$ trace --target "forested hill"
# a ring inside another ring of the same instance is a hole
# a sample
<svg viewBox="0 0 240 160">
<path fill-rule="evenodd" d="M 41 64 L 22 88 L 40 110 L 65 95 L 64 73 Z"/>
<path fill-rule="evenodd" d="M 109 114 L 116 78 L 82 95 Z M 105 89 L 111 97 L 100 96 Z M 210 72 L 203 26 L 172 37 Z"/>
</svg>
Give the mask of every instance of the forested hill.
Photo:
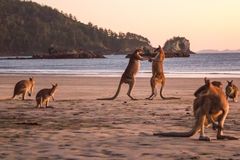
<svg viewBox="0 0 240 160">
<path fill-rule="evenodd" d="M 96 51 L 100 53 L 109 52 L 119 52 L 130 51 L 140 46 L 146 46 L 150 45 L 149 40 L 143 36 L 131 33 L 116 33 L 108 29 L 104 29 L 90 23 L 86 24 L 79 22 L 75 17 L 70 14 L 66 14 L 50 7 L 40 5 L 34 2 L 15 0 L 0 0 L 0 56 L 13 55 L 31 55 L 37 53 L 46 53 L 49 47 L 53 45 L 59 50 L 65 51 L 76 50 L 81 48 Z"/>
</svg>

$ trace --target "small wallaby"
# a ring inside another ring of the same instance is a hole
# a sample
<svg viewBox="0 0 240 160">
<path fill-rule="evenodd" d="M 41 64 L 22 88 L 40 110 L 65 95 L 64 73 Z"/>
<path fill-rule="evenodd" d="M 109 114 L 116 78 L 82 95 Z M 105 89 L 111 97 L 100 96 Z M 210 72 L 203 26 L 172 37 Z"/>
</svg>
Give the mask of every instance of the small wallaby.
<svg viewBox="0 0 240 160">
<path fill-rule="evenodd" d="M 44 89 L 41 90 L 37 93 L 36 98 L 37 106 L 35 107 L 39 108 L 37 107 L 42 107 L 42 106 L 45 102 L 45 107 L 48 107 L 48 104 L 51 97 L 54 102 L 54 95 L 56 91 L 56 89 L 58 85 L 56 82 L 56 84 L 52 84 L 52 88 Z"/>
<path fill-rule="evenodd" d="M 237 86 L 233 84 L 233 80 L 229 81 L 226 82 L 228 83 L 225 89 L 226 97 L 229 98 L 233 99 L 234 102 L 237 102 L 237 99 L 239 95 L 239 90 Z"/>
<path fill-rule="evenodd" d="M 12 98 L 13 100 L 15 97 L 16 96 L 22 94 L 22 100 L 26 99 L 25 98 L 26 93 L 28 93 L 29 96 L 31 96 L 33 92 L 35 86 L 35 82 L 32 76 L 31 78 L 30 76 L 29 80 L 22 80 L 16 83 L 14 90 L 14 92 Z"/>
</svg>

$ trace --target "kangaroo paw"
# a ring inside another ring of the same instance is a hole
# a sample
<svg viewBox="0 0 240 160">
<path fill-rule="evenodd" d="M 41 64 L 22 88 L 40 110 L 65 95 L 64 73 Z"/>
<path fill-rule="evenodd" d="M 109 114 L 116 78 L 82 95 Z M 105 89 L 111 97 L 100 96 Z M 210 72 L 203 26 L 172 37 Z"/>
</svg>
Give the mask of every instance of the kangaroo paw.
<svg viewBox="0 0 240 160">
<path fill-rule="evenodd" d="M 145 99 L 147 100 L 153 100 L 153 97 L 149 97 L 147 98 Z"/>
<path fill-rule="evenodd" d="M 199 139 L 199 141 L 211 141 L 210 137 L 206 136 L 200 136 Z"/>
<path fill-rule="evenodd" d="M 212 129 L 215 130 L 219 129 L 220 127 L 218 124 L 214 123 L 212 125 Z"/>
</svg>

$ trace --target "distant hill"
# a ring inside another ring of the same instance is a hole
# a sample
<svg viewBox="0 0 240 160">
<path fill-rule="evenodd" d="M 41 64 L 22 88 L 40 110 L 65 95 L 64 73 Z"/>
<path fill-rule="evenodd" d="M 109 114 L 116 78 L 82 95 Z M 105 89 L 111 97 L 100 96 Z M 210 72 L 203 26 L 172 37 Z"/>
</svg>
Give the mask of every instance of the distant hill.
<svg viewBox="0 0 240 160">
<path fill-rule="evenodd" d="M 0 0 L 0 56 L 21 55 L 30 56 L 28 55 L 47 53 L 49 46 L 54 46 L 54 48 L 63 52 L 68 51 L 72 51 L 80 49 L 88 49 L 98 53 L 128 52 L 130 52 L 136 48 L 142 46 L 150 46 L 150 41 L 146 38 L 140 35 L 132 33 L 116 33 L 108 29 L 104 29 L 90 23 L 86 24 L 79 22 L 75 17 L 70 14 L 65 14 L 57 10 L 47 6 L 42 6 L 34 2 L 29 1 L 11 0 Z"/>
<path fill-rule="evenodd" d="M 240 49 L 236 50 L 227 50 L 229 49 L 223 50 L 216 50 L 210 49 L 207 49 L 203 50 L 197 51 L 197 53 L 240 53 Z"/>
</svg>

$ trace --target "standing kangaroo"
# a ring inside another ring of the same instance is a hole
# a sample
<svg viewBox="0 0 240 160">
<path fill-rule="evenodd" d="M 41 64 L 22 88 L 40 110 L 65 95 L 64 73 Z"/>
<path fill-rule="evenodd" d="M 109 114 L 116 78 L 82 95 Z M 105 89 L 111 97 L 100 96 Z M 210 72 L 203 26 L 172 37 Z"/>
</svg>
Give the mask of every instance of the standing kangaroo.
<svg viewBox="0 0 240 160">
<path fill-rule="evenodd" d="M 37 109 L 39 107 L 43 107 L 41 106 L 45 103 L 46 104 L 45 107 L 48 107 L 48 105 L 50 98 L 52 98 L 54 102 L 54 95 L 56 91 L 57 85 L 58 87 L 57 82 L 56 84 L 52 84 L 52 88 L 47 89 L 43 89 L 38 92 L 36 96 L 37 107 L 36 105 Z"/>
<path fill-rule="evenodd" d="M 208 86 L 206 85 L 208 80 L 207 78 L 204 78 L 205 84 L 197 89 L 194 93 L 194 95 L 195 97 L 199 97 L 205 95 L 208 91 Z M 197 110 L 198 112 L 199 107 L 201 107 L 201 103 L 198 101 L 201 101 L 201 98 L 195 98 L 193 103 L 193 112 L 195 117 L 199 116 L 198 115 Z M 213 124 L 212 125 L 213 130 L 215 130 L 219 127 L 218 126 L 214 121 L 214 117 L 213 117 L 209 114 L 207 114 L 207 121 L 205 121 L 205 126 L 208 126 L 209 122 Z M 222 90 L 222 86 L 223 86 L 221 82 L 219 81 L 212 81 L 211 84 L 216 87 L 217 87 Z"/>
<path fill-rule="evenodd" d="M 140 61 L 146 60 L 150 59 L 148 58 L 142 57 L 143 53 L 143 50 L 141 49 L 136 49 L 132 55 L 131 54 L 129 62 L 127 66 L 127 67 L 122 75 L 119 83 L 118 88 L 114 96 L 109 98 L 100 98 L 96 100 L 113 100 L 118 96 L 121 89 L 121 87 L 123 83 L 127 83 L 129 86 L 129 88 L 127 94 L 132 100 L 137 100 L 131 96 L 131 93 L 136 81 L 135 77 L 139 70 L 140 66 Z"/>
<path fill-rule="evenodd" d="M 165 58 L 165 54 L 163 50 L 160 45 L 159 46 L 154 52 L 157 52 L 157 55 L 152 59 L 150 59 L 150 63 L 152 60 L 152 76 L 150 81 L 152 92 L 152 94 L 146 99 L 153 100 L 153 98 L 157 96 L 157 87 L 160 83 L 161 84 L 160 95 L 162 99 L 179 99 L 181 98 L 171 97 L 164 97 L 162 93 L 163 92 L 163 88 L 165 85 L 165 77 L 163 69 L 163 62 Z"/>
<path fill-rule="evenodd" d="M 195 119 L 196 119 L 195 124 L 192 129 L 188 132 L 177 132 L 159 133 L 153 134 L 158 136 L 175 137 L 189 137 L 194 135 L 200 131 L 199 141 L 200 140 L 206 141 L 210 141 L 209 137 L 204 135 L 204 131 L 205 127 L 206 126 L 210 123 L 217 121 L 218 121 L 217 134 L 217 139 L 226 139 L 235 140 L 239 138 L 237 138 L 229 136 L 225 136 L 224 137 L 222 129 L 223 130 L 224 123 L 229 111 L 229 105 L 224 93 L 221 88 L 217 87 L 216 87 L 210 83 L 210 79 L 205 81 L 206 88 L 206 92 L 201 95 L 198 96 L 195 101 L 195 105 L 198 107 L 194 107 L 195 111 L 194 109 Z"/>
<path fill-rule="evenodd" d="M 237 102 L 237 99 L 239 95 L 239 90 L 236 85 L 233 84 L 233 80 L 229 81 L 226 82 L 228 83 L 225 89 L 227 99 L 228 98 L 234 99 L 232 100 L 235 102 Z"/>
<path fill-rule="evenodd" d="M 13 100 L 15 97 L 16 96 L 22 94 L 22 100 L 26 99 L 25 98 L 26 93 L 28 93 L 28 94 L 30 97 L 33 92 L 35 86 L 35 82 L 32 76 L 31 78 L 30 76 L 29 80 L 22 80 L 16 83 L 14 90 L 14 92 L 12 98 Z"/>
</svg>

